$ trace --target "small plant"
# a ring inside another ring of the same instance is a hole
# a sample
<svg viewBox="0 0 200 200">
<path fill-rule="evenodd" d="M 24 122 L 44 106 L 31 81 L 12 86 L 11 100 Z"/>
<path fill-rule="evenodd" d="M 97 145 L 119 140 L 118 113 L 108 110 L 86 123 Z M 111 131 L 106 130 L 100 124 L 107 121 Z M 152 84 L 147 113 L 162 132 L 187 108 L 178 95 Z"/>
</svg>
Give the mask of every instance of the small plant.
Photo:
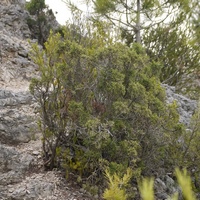
<svg viewBox="0 0 200 200">
<path fill-rule="evenodd" d="M 154 193 L 153 188 L 154 182 L 153 178 L 146 178 L 144 179 L 143 179 L 141 184 L 140 184 L 139 188 L 141 195 L 142 199 L 145 200 L 154 200 Z"/>
<path fill-rule="evenodd" d="M 109 187 L 105 191 L 103 194 L 103 198 L 107 200 L 126 200 L 127 198 L 126 191 L 125 193 L 125 188 L 128 183 L 130 180 L 132 176 L 132 172 L 130 168 L 128 168 L 126 173 L 122 178 L 117 174 L 111 175 L 111 174 L 108 169 L 105 172 L 106 178 L 108 179 L 109 183 Z"/>
<path fill-rule="evenodd" d="M 185 169 L 182 171 L 181 171 L 178 169 L 175 170 L 175 171 L 178 182 L 182 190 L 183 196 L 185 200 L 196 200 L 196 199 L 192 190 L 192 184 L 190 176 L 188 174 L 187 170 Z"/>
<path fill-rule="evenodd" d="M 105 191 L 102 197 L 106 200 L 125 200 L 127 199 L 127 195 L 124 186 L 126 186 L 132 176 L 132 171 L 128 168 L 126 174 L 122 177 L 124 178 L 120 178 L 117 174 L 111 175 L 107 169 L 106 172 L 106 176 L 109 182 L 109 187 Z M 181 188 L 184 199 L 185 200 L 196 200 L 196 199 L 192 190 L 192 184 L 191 179 L 186 170 L 185 168 L 183 171 L 176 169 L 175 172 L 178 182 Z M 142 200 L 154 200 L 155 198 L 153 187 L 154 187 L 154 182 L 153 178 L 144 178 L 140 184 L 139 185 L 139 189 Z M 172 200 L 178 200 L 178 194 L 176 193 L 169 199 Z"/>
</svg>

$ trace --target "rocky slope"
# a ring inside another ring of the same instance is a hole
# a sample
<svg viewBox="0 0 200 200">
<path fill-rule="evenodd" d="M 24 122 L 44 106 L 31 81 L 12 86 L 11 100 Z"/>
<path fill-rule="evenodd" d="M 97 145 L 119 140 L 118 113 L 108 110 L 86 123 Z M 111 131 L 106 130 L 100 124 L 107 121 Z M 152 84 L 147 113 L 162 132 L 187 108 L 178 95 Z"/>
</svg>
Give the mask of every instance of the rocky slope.
<svg viewBox="0 0 200 200">
<path fill-rule="evenodd" d="M 165 84 L 163 86 L 166 90 L 167 103 L 172 103 L 173 101 L 177 101 L 178 111 L 180 115 L 180 122 L 184 124 L 188 127 L 190 123 L 190 120 L 192 116 L 197 108 L 197 102 L 196 100 L 192 100 L 182 95 L 176 93 L 176 88 Z"/>
<path fill-rule="evenodd" d="M 53 199 L 66 199 L 88 199 L 80 191 L 65 181 L 61 174 L 55 171 L 49 172 L 43 172 L 41 156 L 41 142 L 40 135 L 37 129 L 36 114 L 35 109 L 37 106 L 29 92 L 29 85 L 31 78 L 37 75 L 37 68 L 31 60 L 28 55 L 30 48 L 28 40 L 31 34 L 27 24 L 26 19 L 29 14 L 24 9 L 25 0 L 1 0 L 0 3 L 0 198 L 1 200 L 44 199 L 48 200 Z"/>
<path fill-rule="evenodd" d="M 55 171 L 45 172 L 42 166 L 40 133 L 37 129 L 36 114 L 37 105 L 33 98 L 30 94 L 28 89 L 31 78 L 38 75 L 37 68 L 31 60 L 28 55 L 30 48 L 28 40 L 31 34 L 26 22 L 26 19 L 29 14 L 24 9 L 25 0 L 1 0 L 0 3 L 0 199 L 3 200 L 33 200 L 38 199 L 50 200 L 57 199 L 61 200 L 90 199 L 89 195 L 84 193 L 86 192 L 75 185 L 71 186 L 70 183 L 65 180 L 60 173 Z M 196 102 L 175 93 L 175 89 L 164 84 L 167 94 L 167 100 L 169 103 L 176 99 L 178 103 L 181 116 L 181 121 L 187 125 L 196 107 Z M 158 199 L 165 199 L 168 195 L 168 193 L 172 193 L 176 190 L 175 183 L 168 175 L 156 179 L 157 195 Z"/>
</svg>

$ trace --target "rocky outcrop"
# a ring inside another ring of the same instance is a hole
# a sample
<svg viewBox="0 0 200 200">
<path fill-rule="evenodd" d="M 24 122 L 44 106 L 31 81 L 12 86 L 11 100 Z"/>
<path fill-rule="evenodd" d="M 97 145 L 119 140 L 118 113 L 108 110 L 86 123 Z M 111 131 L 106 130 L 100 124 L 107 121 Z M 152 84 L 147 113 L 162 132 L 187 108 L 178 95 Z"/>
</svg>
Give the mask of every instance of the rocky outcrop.
<svg viewBox="0 0 200 200">
<path fill-rule="evenodd" d="M 155 191 L 155 196 L 156 194 L 157 199 L 162 200 L 167 200 L 171 199 L 172 196 L 177 193 L 178 195 L 179 193 L 179 199 L 182 199 L 181 190 L 180 188 L 174 180 L 168 175 L 164 175 L 164 176 L 155 179 L 154 187 Z"/>
<path fill-rule="evenodd" d="M 10 147 L 2 145 L 0 145 L 0 185 L 5 186 L 9 184 L 17 183 L 21 181 L 24 177 L 25 171 L 27 171 L 30 167 L 34 159 L 33 156 L 32 156 L 28 154 L 24 154 L 17 151 L 14 147 Z"/>
<path fill-rule="evenodd" d="M 3 26 L 0 30 L 0 54 L 1 58 L 0 63 L 0 128 L 0 142 L 3 144 L 13 144 L 17 142 L 28 142 L 31 138 L 31 130 L 35 130 L 36 124 L 33 119 L 34 113 L 34 102 L 32 97 L 28 91 L 29 83 L 30 79 L 37 73 L 35 65 L 28 58 L 28 53 L 30 49 L 29 42 L 25 39 L 29 37 L 30 32 L 26 23 L 26 16 L 29 14 L 21 7 L 23 2 L 24 1 L 19 1 L 1 1 L 0 12 L 2 16 L 0 18 L 0 26 Z"/>
<path fill-rule="evenodd" d="M 177 108 L 180 115 L 180 123 L 182 123 L 188 127 L 189 127 L 190 121 L 192 116 L 197 108 L 197 102 L 196 100 L 192 100 L 182 95 L 176 93 L 176 91 L 175 87 L 166 85 L 167 84 L 163 84 L 163 86 L 166 90 L 166 94 L 167 100 L 166 98 L 167 103 L 173 103 L 171 102 L 176 101 L 178 108 Z"/>
<path fill-rule="evenodd" d="M 30 141 L 33 137 L 35 133 L 36 127 L 37 126 L 35 121 L 34 120 L 34 107 L 35 105 L 32 96 L 27 91 L 25 92 L 17 92 L 5 90 L 0 90 L 0 107 L 1 111 L 0 122 L 0 142 L 3 144 L 15 144 L 21 142 L 26 142 Z"/>
<path fill-rule="evenodd" d="M 78 192 L 80 190 L 74 190 L 62 177 L 57 171 L 45 172 L 42 165 L 41 136 L 37 127 L 36 112 L 37 105 L 29 91 L 29 86 L 31 78 L 38 76 L 37 66 L 33 63 L 29 57 L 30 45 L 28 41 L 31 35 L 31 33 L 26 22 L 26 18 L 30 14 L 24 10 L 25 4 L 25 0 L 1 0 L 0 3 L 0 200 L 28 200 L 39 199 L 43 200 L 88 199 L 83 194 Z"/>
<path fill-rule="evenodd" d="M 8 33 L 11 33 L 15 35 L 15 36 L 19 36 L 27 38 L 30 38 L 30 31 L 26 22 L 26 19 L 28 15 L 28 12 L 23 9 L 25 4 L 25 0 L 1 0 L 0 3 L 0 30 L 8 31 Z"/>
</svg>

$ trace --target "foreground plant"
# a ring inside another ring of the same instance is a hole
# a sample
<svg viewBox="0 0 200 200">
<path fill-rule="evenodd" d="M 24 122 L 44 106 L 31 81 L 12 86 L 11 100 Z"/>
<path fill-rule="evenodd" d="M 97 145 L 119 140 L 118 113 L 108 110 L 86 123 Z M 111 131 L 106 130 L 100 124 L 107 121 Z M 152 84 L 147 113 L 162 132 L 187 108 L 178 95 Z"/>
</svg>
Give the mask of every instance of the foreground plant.
<svg viewBox="0 0 200 200">
<path fill-rule="evenodd" d="M 127 197 L 126 193 L 125 188 L 130 180 L 132 176 L 132 172 L 130 168 L 128 168 L 126 172 L 127 173 L 122 176 L 124 177 L 121 177 L 115 173 L 116 174 L 112 175 L 111 174 L 107 169 L 105 173 L 106 177 L 107 178 L 109 183 L 108 182 L 109 188 L 104 191 L 103 198 L 107 200 L 126 200 L 127 198 Z"/>
<path fill-rule="evenodd" d="M 114 174 L 113 177 L 106 169 L 106 176 L 108 179 L 108 189 L 106 189 L 103 195 L 104 200 L 126 200 L 127 198 L 126 192 L 123 188 L 123 186 L 127 185 L 130 180 L 132 173 L 130 173 L 128 169 L 126 174 L 121 179 L 118 175 Z M 185 169 L 182 171 L 177 168 L 175 172 L 179 186 L 181 187 L 182 193 L 184 200 L 196 200 L 195 196 L 192 190 L 192 184 L 190 176 L 188 174 L 187 170 Z M 154 182 L 153 178 L 144 178 L 140 184 L 139 185 L 139 189 L 142 200 L 153 200 L 155 199 L 153 187 L 154 187 Z M 170 199 L 171 200 L 178 200 L 178 194 L 174 194 Z"/>
</svg>

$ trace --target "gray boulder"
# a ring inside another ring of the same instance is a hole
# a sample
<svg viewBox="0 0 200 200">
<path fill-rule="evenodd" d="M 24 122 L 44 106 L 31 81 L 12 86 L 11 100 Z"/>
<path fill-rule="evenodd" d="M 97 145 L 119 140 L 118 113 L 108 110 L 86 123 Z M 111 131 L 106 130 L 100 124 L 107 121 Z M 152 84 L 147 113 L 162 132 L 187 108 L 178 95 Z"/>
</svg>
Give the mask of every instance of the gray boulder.
<svg viewBox="0 0 200 200">
<path fill-rule="evenodd" d="M 169 200 L 175 193 L 179 194 L 179 199 L 182 199 L 181 190 L 175 181 L 168 175 L 165 175 L 159 178 L 156 178 L 154 184 L 156 199 L 159 200 Z"/>
<path fill-rule="evenodd" d="M 34 119 L 34 102 L 32 97 L 29 92 L 19 92 L 15 93 L 11 91 L 4 90 L 0 90 L 0 110 L 1 108 L 0 114 L 1 112 L 0 119 L 0 141 L 1 143 L 14 144 L 21 142 L 27 142 L 30 140 L 37 129 L 37 125 L 35 120 Z"/>
<path fill-rule="evenodd" d="M 0 185 L 6 185 L 20 182 L 24 177 L 25 172 L 29 170 L 34 160 L 34 157 L 28 154 L 22 154 L 17 151 L 14 147 L 10 147 L 2 145 L 0 145 Z"/>
<path fill-rule="evenodd" d="M 191 118 L 197 108 L 197 102 L 196 100 L 192 100 L 182 95 L 176 93 L 175 87 L 164 84 L 162 85 L 166 90 L 166 98 L 167 96 L 166 102 L 169 103 L 173 103 L 171 102 L 176 101 L 178 106 L 178 110 L 180 117 L 180 122 L 184 124 L 188 127 L 190 123 Z"/>
</svg>

